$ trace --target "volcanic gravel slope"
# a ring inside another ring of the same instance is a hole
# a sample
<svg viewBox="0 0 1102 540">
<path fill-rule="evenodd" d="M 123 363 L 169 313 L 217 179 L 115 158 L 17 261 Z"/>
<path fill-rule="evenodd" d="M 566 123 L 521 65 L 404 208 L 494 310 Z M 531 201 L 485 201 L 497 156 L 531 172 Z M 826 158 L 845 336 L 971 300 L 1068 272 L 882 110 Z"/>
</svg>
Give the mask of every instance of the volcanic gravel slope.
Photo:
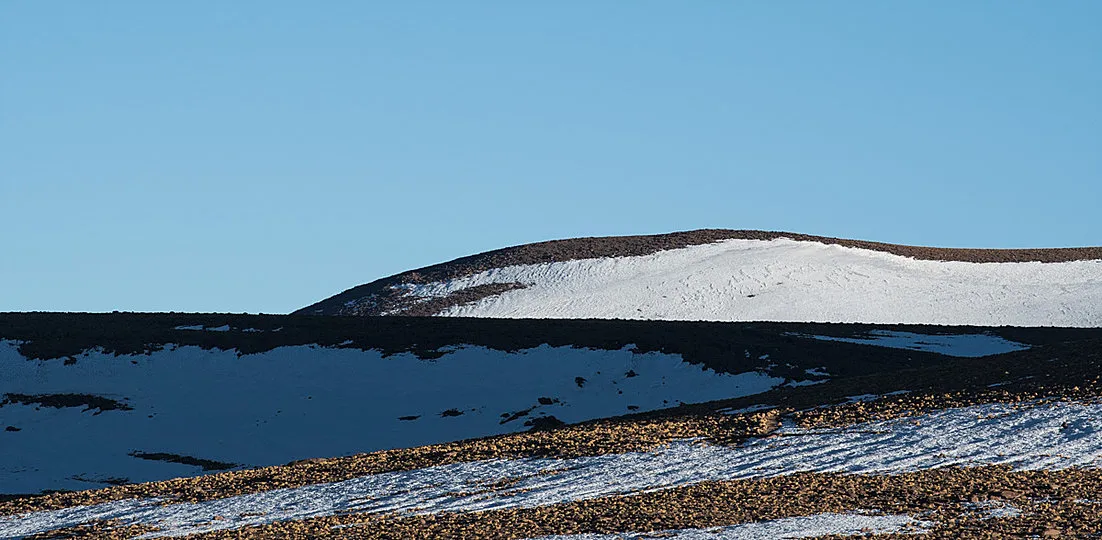
<svg viewBox="0 0 1102 540">
<path fill-rule="evenodd" d="M 571 345 L 581 351 L 622 351 L 625 343 L 638 342 L 632 354 L 677 354 L 714 374 L 754 371 L 786 381 L 762 392 L 569 424 L 535 423 L 530 431 L 254 468 L 83 491 L 9 497 L 0 504 L 0 536 L 120 538 L 171 536 L 283 538 L 604 538 L 653 533 L 675 538 L 754 538 L 841 537 L 874 532 L 882 537 L 985 538 L 1012 537 L 1098 537 L 1102 502 L 1102 335 L 1098 329 L 937 327 L 917 326 L 621 321 L 555 321 L 371 318 L 32 314 L 0 316 L 0 332 L 26 364 L 71 367 L 117 359 L 141 371 L 143 362 L 168 362 L 166 342 L 201 351 L 250 351 L 223 359 L 223 370 L 255 370 L 246 359 L 312 342 L 317 359 L 330 352 L 390 351 L 388 358 L 359 358 L 356 362 L 385 362 L 405 354 L 429 364 L 448 360 L 449 344 L 463 343 L 500 351 Z M 142 399 L 104 395 L 131 409 L 85 399 L 77 413 L 90 422 L 144 412 Z M 10 391 L 0 415 L 10 409 L 47 413 L 82 400 Z M 333 432 L 367 432 L 364 422 L 320 410 L 311 418 Z"/>
<path fill-rule="evenodd" d="M 1035 344 L 1091 335 L 1091 330 L 953 329 L 953 335 L 932 336 L 928 327 L 617 321 L 550 321 L 390 317 L 368 318 L 222 316 L 107 314 L 103 315 L 17 314 L 0 316 L 0 441 L 8 455 L 0 463 L 0 494 L 81 489 L 285 463 L 294 460 L 433 444 L 667 408 L 675 405 L 760 394 L 785 385 L 804 385 L 886 369 L 923 366 L 953 358 L 1027 350 Z M 333 430 L 345 422 L 359 426 L 357 430 Z"/>
<path fill-rule="evenodd" d="M 661 235 L 558 240 L 500 249 L 400 274 L 358 286 L 295 313 L 326 315 L 443 315 L 485 317 L 662 319 L 667 320 L 757 320 L 936 324 L 1102 326 L 1102 248 L 1016 249 L 953 249 L 918 247 L 763 231 L 701 230 Z"/>
</svg>

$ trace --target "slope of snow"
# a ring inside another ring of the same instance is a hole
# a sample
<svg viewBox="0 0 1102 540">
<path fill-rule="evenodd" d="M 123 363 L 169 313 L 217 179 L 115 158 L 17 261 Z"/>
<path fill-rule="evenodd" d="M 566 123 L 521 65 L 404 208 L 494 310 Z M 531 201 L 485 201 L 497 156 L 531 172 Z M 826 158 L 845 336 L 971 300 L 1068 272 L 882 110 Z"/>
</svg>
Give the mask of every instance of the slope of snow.
<svg viewBox="0 0 1102 540">
<path fill-rule="evenodd" d="M 144 523 L 163 528 L 157 535 L 181 535 L 346 512 L 391 513 L 464 512 L 545 505 L 717 480 L 778 476 L 801 471 L 860 473 L 895 473 L 949 466 L 1004 464 L 1020 469 L 1053 469 L 1102 466 L 1102 404 L 1037 403 L 1013 405 L 995 404 L 945 410 L 913 418 L 869 423 L 837 429 L 813 430 L 787 426 L 780 431 L 783 436 L 758 439 L 737 447 L 716 446 L 696 441 L 681 441 L 650 451 L 566 459 L 530 459 L 472 462 L 366 476 L 336 483 L 277 490 L 205 502 L 161 505 L 156 500 L 129 500 L 63 510 L 0 517 L 0 537 L 30 534 L 99 519 L 118 519 L 125 523 Z"/>
<path fill-rule="evenodd" d="M 642 534 L 629 533 L 562 535 L 542 537 L 537 540 L 646 540 L 650 539 L 695 540 L 745 540 L 813 538 L 831 535 L 852 536 L 865 536 L 869 534 L 925 534 L 925 529 L 932 527 L 932 523 L 919 520 L 907 515 L 870 515 L 854 513 L 826 513 L 817 515 L 788 518 L 702 529 L 667 530 Z"/>
<path fill-rule="evenodd" d="M 238 356 L 237 352 L 172 346 L 149 355 L 117 356 L 91 351 L 77 357 L 76 364 L 24 359 L 13 342 L 0 341 L 0 404 L 6 395 L 82 394 L 115 400 L 128 409 L 103 410 L 12 402 L 0 406 L 0 493 L 34 493 L 49 489 L 90 489 L 114 482 L 139 482 L 201 474 L 198 466 L 133 457 L 132 453 L 171 454 L 224 463 L 224 467 L 273 465 L 311 457 L 329 457 L 392 448 L 407 447 L 526 430 L 525 421 L 545 415 L 571 422 L 759 393 L 785 382 L 759 373 L 721 374 L 684 362 L 679 355 L 542 346 L 510 353 L 478 347 L 456 346 L 436 360 L 421 360 L 408 353 L 384 357 L 380 352 L 309 346 L 283 347 L 264 353 Z"/>
<path fill-rule="evenodd" d="M 445 282 L 400 285 L 412 300 L 442 297 L 475 286 L 499 283 L 519 283 L 527 286 L 442 312 L 449 316 L 528 318 L 613 318 L 681 320 L 838 322 L 1093 327 L 1102 326 L 1102 260 L 1055 263 L 979 263 L 915 260 L 883 252 L 786 239 L 768 240 L 731 240 L 660 252 L 646 256 L 588 259 L 500 268 Z"/>
<path fill-rule="evenodd" d="M 844 337 L 809 335 L 800 335 L 815 339 L 877 346 L 931 352 L 954 357 L 980 357 L 1029 349 L 1027 345 L 1007 340 L 999 336 L 988 334 L 919 334 L 908 332 L 873 330 L 863 337 Z"/>
</svg>

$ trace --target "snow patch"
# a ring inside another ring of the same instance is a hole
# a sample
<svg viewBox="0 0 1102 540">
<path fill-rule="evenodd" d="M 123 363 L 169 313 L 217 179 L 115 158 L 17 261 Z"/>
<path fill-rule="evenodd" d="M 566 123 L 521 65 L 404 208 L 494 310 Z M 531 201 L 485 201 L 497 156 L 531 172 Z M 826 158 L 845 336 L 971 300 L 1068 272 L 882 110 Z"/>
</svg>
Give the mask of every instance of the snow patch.
<svg viewBox="0 0 1102 540">
<path fill-rule="evenodd" d="M 757 404 L 751 406 L 738 409 L 734 409 L 726 408 L 717 410 L 717 412 L 728 415 L 733 415 L 757 412 L 774 409 L 776 405 Z"/>
<path fill-rule="evenodd" d="M 863 337 L 846 337 L 794 334 L 803 337 L 826 341 L 832 341 L 938 353 L 946 356 L 974 358 L 1029 349 L 1028 345 L 1007 340 L 999 336 L 990 334 L 921 334 L 906 332 L 879 330 L 871 330 Z"/>
<path fill-rule="evenodd" d="M 227 324 L 217 327 L 206 327 L 203 325 L 186 325 L 176 326 L 174 330 L 197 331 L 202 331 L 227 332 L 231 330 L 231 326 Z M 247 329 L 246 331 L 258 332 L 261 330 L 253 329 Z"/>
<path fill-rule="evenodd" d="M 974 510 L 978 510 L 984 514 L 983 519 L 1012 518 L 1022 516 L 1021 510 L 1015 506 L 1004 501 L 992 500 L 975 503 L 966 503 L 964 507 Z"/>
</svg>

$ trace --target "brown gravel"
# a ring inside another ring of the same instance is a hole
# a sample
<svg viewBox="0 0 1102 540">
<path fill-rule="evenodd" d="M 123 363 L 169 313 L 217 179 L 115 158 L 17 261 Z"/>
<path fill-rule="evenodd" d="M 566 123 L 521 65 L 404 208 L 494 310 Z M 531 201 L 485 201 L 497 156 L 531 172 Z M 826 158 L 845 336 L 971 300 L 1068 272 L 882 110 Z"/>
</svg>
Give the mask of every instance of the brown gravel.
<svg viewBox="0 0 1102 540">
<path fill-rule="evenodd" d="M 1088 388 L 1068 388 L 1065 392 L 1051 393 L 1030 392 L 1014 393 L 1003 390 L 992 390 L 984 392 L 955 392 L 946 394 L 924 393 L 884 397 L 874 401 L 860 402 L 826 408 L 819 408 L 793 412 L 791 416 L 799 426 L 806 428 L 844 427 L 856 424 L 911 417 L 946 409 L 997 403 L 1028 407 L 1051 402 L 1102 403 L 1102 390 L 1095 384 Z"/>
<path fill-rule="evenodd" d="M 1071 539 L 1102 530 L 1102 504 L 1096 502 L 1102 492 L 1102 470 L 1074 469 L 1059 471 L 1015 471 L 999 466 L 969 468 L 945 468 L 898 475 L 854 475 L 803 473 L 774 478 L 711 482 L 648 493 L 602 498 L 536 508 L 424 516 L 340 515 L 199 535 L 203 538 L 521 538 L 553 534 L 640 531 L 716 526 L 829 512 L 866 511 L 912 515 L 935 523 L 927 538 L 996 538 L 1052 532 Z M 715 415 L 649 419 L 627 418 L 540 432 L 327 460 L 312 460 L 287 466 L 12 501 L 1 507 L 0 514 L 103 502 L 129 496 L 168 496 L 180 501 L 199 501 L 270 489 L 339 480 L 389 470 L 402 470 L 466 460 L 527 455 L 562 457 L 646 450 L 670 440 L 697 437 L 736 444 L 751 436 L 766 436 L 777 428 L 781 410 L 738 415 Z M 833 426 L 913 414 L 925 410 L 995 401 L 1019 402 L 1034 396 L 994 389 L 987 393 L 889 396 L 875 401 L 786 413 L 807 427 Z M 129 538 L 141 530 L 96 524 L 62 532 L 74 538 Z M 991 501 L 1008 502 L 1023 513 L 1018 517 L 990 518 L 979 506 Z M 1097 400 L 1092 386 L 1047 399 Z"/>
<path fill-rule="evenodd" d="M 28 536 L 23 540 L 49 540 L 72 539 L 124 539 L 129 540 L 147 533 L 156 531 L 156 527 L 141 525 L 126 525 L 114 520 L 106 520 L 52 531 Z"/>
<path fill-rule="evenodd" d="M 704 229 L 656 235 L 582 238 L 548 241 L 499 249 L 391 276 L 349 289 L 334 296 L 298 310 L 294 314 L 327 315 L 421 315 L 437 313 L 446 308 L 471 302 L 501 293 L 488 290 L 437 300 L 432 307 L 437 310 L 428 314 L 425 306 L 418 307 L 403 297 L 405 291 L 394 286 L 411 283 L 426 283 L 458 278 L 501 267 L 604 257 L 642 256 L 662 251 L 732 239 L 770 240 L 782 238 L 873 250 L 924 260 L 979 262 L 1060 262 L 1102 259 L 1102 247 L 1031 249 L 970 249 L 911 246 L 772 231 Z M 349 306 L 345 304 L 352 300 L 364 302 Z"/>
</svg>

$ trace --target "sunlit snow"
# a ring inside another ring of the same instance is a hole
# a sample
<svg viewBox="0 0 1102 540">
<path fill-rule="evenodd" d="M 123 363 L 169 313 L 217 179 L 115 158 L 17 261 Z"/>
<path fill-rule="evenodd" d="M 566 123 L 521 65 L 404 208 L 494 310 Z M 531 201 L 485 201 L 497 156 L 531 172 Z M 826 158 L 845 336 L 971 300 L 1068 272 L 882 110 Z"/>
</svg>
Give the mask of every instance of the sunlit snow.
<svg viewBox="0 0 1102 540">
<path fill-rule="evenodd" d="M 918 260 L 883 252 L 778 238 L 770 241 L 730 240 L 655 253 L 647 256 L 587 259 L 499 268 L 444 282 L 402 285 L 411 297 L 443 297 L 470 287 L 498 283 L 521 283 L 526 287 L 443 311 L 449 316 L 541 318 L 610 318 L 688 320 L 901 323 L 994 326 L 998 325 L 1102 327 L 1102 260 L 1055 263 L 982 263 Z"/>
<path fill-rule="evenodd" d="M 125 523 L 143 523 L 159 526 L 163 535 L 180 535 L 345 512 L 412 513 L 458 512 L 536 506 L 691 484 L 711 480 L 741 479 L 789 474 L 800 471 L 859 473 L 896 473 L 940 467 L 1004 464 L 1020 469 L 1098 467 L 1102 462 L 1102 404 L 1034 403 L 1019 405 L 995 404 L 946 410 L 916 417 L 822 430 L 783 426 L 780 436 L 754 440 L 737 447 L 716 446 L 697 441 L 681 441 L 650 451 L 566 459 L 528 459 L 463 463 L 367 476 L 342 482 L 271 491 L 194 504 L 185 503 L 160 506 L 152 501 L 122 501 L 80 508 L 0 518 L 0 536 L 29 534 L 98 519 L 118 519 Z"/>
</svg>

